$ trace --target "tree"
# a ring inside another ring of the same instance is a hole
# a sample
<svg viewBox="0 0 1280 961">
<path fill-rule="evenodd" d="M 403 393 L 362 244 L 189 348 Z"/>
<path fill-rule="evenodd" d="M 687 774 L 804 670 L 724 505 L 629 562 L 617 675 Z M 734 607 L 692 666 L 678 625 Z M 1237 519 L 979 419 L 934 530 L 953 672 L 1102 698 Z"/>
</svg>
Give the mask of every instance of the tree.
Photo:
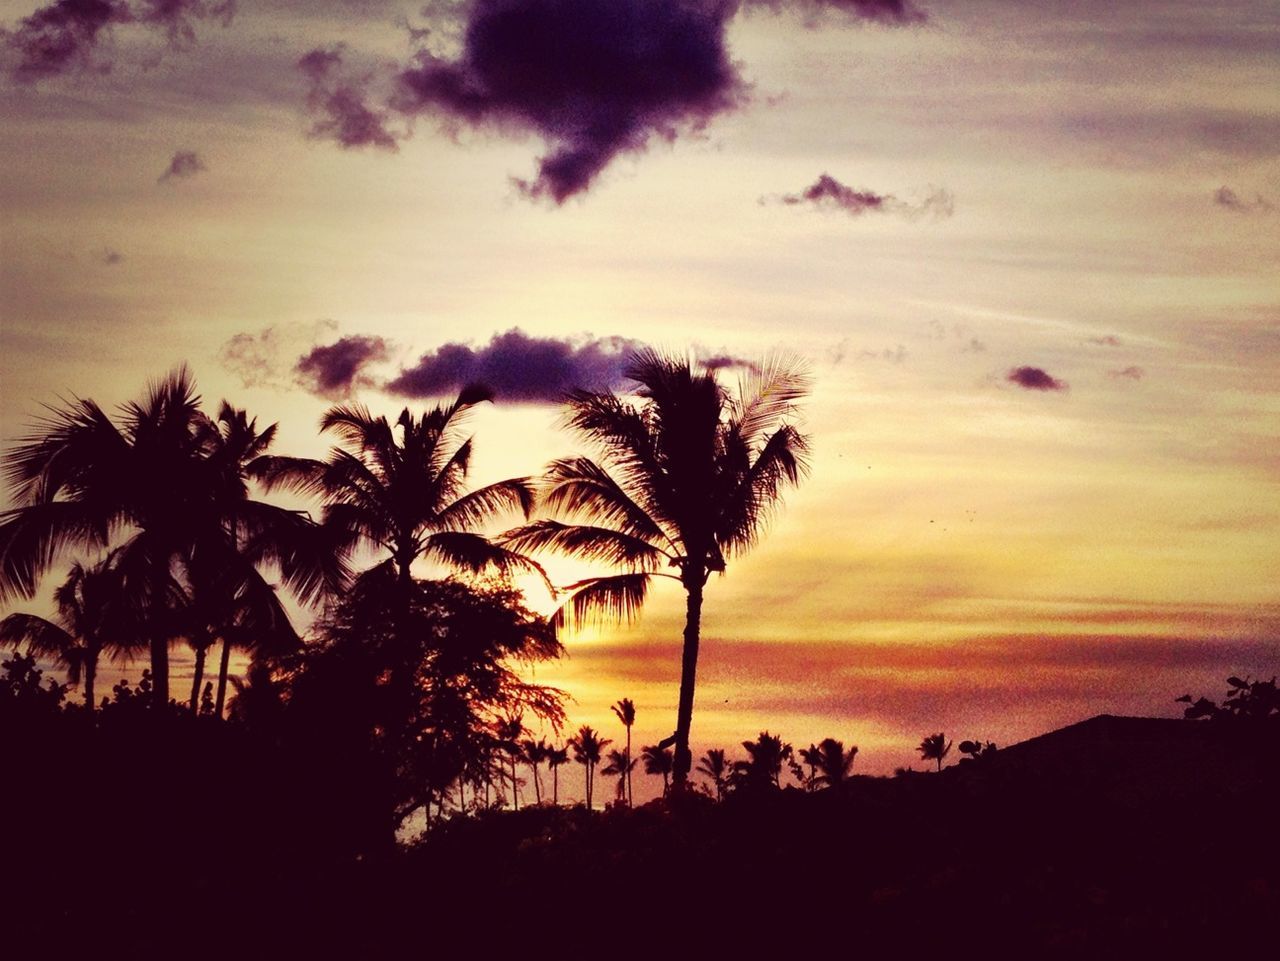
<svg viewBox="0 0 1280 961">
<path fill-rule="evenodd" d="M 0 643 L 26 644 L 29 653 L 52 658 L 67 671 L 68 684 L 83 684 L 84 705 L 91 713 L 95 707 L 95 682 L 99 659 L 104 652 L 127 656 L 140 646 L 136 636 L 137 626 L 121 592 L 120 577 L 108 558 L 88 568 L 79 562 L 73 563 L 67 578 L 54 592 L 55 622 L 28 613 L 12 613 L 0 621 Z"/>
<path fill-rule="evenodd" d="M 630 758 L 629 754 L 624 750 L 611 750 L 608 754 L 608 762 L 602 770 L 603 774 L 617 777 L 618 779 L 615 791 L 615 799 L 620 802 L 626 801 L 630 807 L 628 792 L 628 784 L 632 770 L 638 762 Z"/>
<path fill-rule="evenodd" d="M 660 775 L 663 780 L 663 798 L 669 794 L 670 778 L 674 764 L 674 755 L 670 748 L 655 745 L 642 747 L 642 756 L 646 773 L 653 775 Z"/>
<path fill-rule="evenodd" d="M 541 786 L 539 771 L 539 765 L 548 760 L 551 748 L 544 738 L 534 741 L 531 737 L 520 742 L 522 755 L 532 770 L 536 802 L 540 807 L 542 803 Z"/>
<path fill-rule="evenodd" d="M 917 749 L 924 761 L 936 761 L 938 770 L 940 773 L 943 761 L 951 749 L 952 743 L 947 740 L 945 734 L 940 732 L 925 737 Z"/>
<path fill-rule="evenodd" d="M 820 761 L 820 749 L 818 745 L 811 744 L 808 748 L 802 748 L 797 751 L 799 762 L 809 769 L 807 775 L 803 775 L 798 765 L 796 765 L 797 779 L 801 781 L 807 791 L 812 791 L 815 786 L 817 774 L 817 768 Z"/>
<path fill-rule="evenodd" d="M 221 570 L 224 582 L 261 580 L 255 564 L 269 561 L 279 567 L 283 579 L 305 603 L 339 586 L 344 570 L 326 563 L 317 546 L 315 527 L 303 513 L 228 494 L 218 462 L 211 458 L 211 431 L 189 372 L 183 366 L 150 388 L 144 400 L 124 405 L 119 426 L 92 401 L 78 399 L 52 411 L 35 432 L 11 451 L 6 470 L 15 507 L 0 514 L 0 602 L 12 595 L 32 596 L 43 573 L 68 549 L 99 550 L 109 548 L 117 535 L 123 535 L 114 560 L 122 579 L 122 591 L 147 619 L 154 702 L 167 705 L 169 697 L 168 646 L 173 636 L 165 612 L 172 610 L 172 585 L 193 569 Z M 229 534 L 227 511 L 233 502 L 246 536 L 242 544 Z"/>
<path fill-rule="evenodd" d="M 611 739 L 601 739 L 596 731 L 589 726 L 583 725 L 575 736 L 569 738 L 568 745 L 573 751 L 574 760 L 585 767 L 585 802 L 588 810 L 592 810 L 593 783 L 596 764 L 600 763 L 603 749 L 612 742 Z"/>
<path fill-rule="evenodd" d="M 817 772 L 812 784 L 835 787 L 848 781 L 851 776 L 854 762 L 858 752 L 858 746 L 852 746 L 846 751 L 842 741 L 826 737 L 817 747 L 815 766 Z"/>
<path fill-rule="evenodd" d="M 958 746 L 959 752 L 967 756 L 964 760 L 982 760 L 990 758 L 998 749 L 996 743 L 989 741 L 983 742 L 979 740 L 964 740 Z"/>
<path fill-rule="evenodd" d="M 499 749 L 506 755 L 510 765 L 510 776 L 512 803 L 513 810 L 519 810 L 519 802 L 517 764 L 524 759 L 521 746 L 521 737 L 525 730 L 522 716 L 517 714 L 500 719 L 496 725 L 496 736 Z"/>
<path fill-rule="evenodd" d="M 1184 712 L 1185 718 L 1193 720 L 1206 719 L 1221 721 L 1226 720 L 1259 722 L 1280 716 L 1280 691 L 1277 687 L 1277 680 L 1274 676 L 1269 681 L 1242 679 L 1237 676 L 1227 678 L 1228 691 L 1221 705 L 1203 696 L 1193 701 L 1190 695 L 1186 694 L 1175 700 L 1189 705 Z"/>
<path fill-rule="evenodd" d="M 628 759 L 632 757 L 631 746 L 631 735 L 636 716 L 635 706 L 631 699 L 623 698 L 612 706 L 611 710 L 625 727 L 627 737 L 625 751 Z M 626 798 L 628 806 L 633 806 L 633 796 L 631 780 L 631 770 L 635 765 L 631 765 L 627 767 L 626 786 Z"/>
<path fill-rule="evenodd" d="M 726 560 L 745 552 L 757 542 L 785 487 L 796 484 L 806 469 L 807 439 L 787 422 L 797 400 L 808 392 L 808 376 L 797 365 L 775 361 L 753 366 L 734 397 L 718 382 L 715 371 L 647 349 L 633 356 L 625 375 L 637 383 L 637 403 L 611 393 L 574 392 L 568 402 L 568 424 L 599 449 L 600 460 L 577 456 L 552 462 L 544 476 L 544 506 L 556 515 L 508 532 L 504 542 L 520 551 L 552 550 L 583 560 L 607 563 L 622 572 L 577 581 L 554 617 L 558 628 L 593 619 L 630 619 L 638 612 L 655 577 L 679 581 L 687 597 L 676 730 L 664 743 L 675 744 L 674 786 L 683 789 L 692 763 L 689 746 L 704 591 L 710 573 L 724 573 Z"/>
<path fill-rule="evenodd" d="M 553 774 L 553 805 L 558 806 L 558 768 L 568 762 L 569 758 L 568 750 L 564 747 L 549 746 L 546 761 Z"/>
<path fill-rule="evenodd" d="M 740 786 L 756 789 L 767 787 L 779 788 L 781 784 L 781 774 L 783 766 L 793 755 L 792 745 L 782 742 L 780 737 L 766 731 L 761 733 L 756 741 L 743 741 L 742 745 L 748 754 L 748 760 L 736 762 L 734 766 L 734 775 Z"/>
<path fill-rule="evenodd" d="M 717 801 L 722 801 L 729 781 L 732 768 L 723 749 L 709 749 L 700 761 L 698 767 L 698 771 L 710 779 L 714 788 Z"/>
</svg>

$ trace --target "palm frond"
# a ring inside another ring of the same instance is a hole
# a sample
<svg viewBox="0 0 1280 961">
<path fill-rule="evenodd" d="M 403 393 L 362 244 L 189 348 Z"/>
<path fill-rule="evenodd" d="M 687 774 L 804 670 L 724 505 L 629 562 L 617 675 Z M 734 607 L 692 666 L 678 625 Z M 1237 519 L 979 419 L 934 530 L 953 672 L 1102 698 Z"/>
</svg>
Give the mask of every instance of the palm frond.
<svg viewBox="0 0 1280 961">
<path fill-rule="evenodd" d="M 612 526 L 631 536 L 650 541 L 664 540 L 673 547 L 673 543 L 657 520 L 628 494 L 603 467 L 585 456 L 554 460 L 548 466 L 542 479 L 547 489 L 542 501 L 548 509 L 570 517 L 581 516 Z"/>
<path fill-rule="evenodd" d="M 715 538 L 726 552 L 735 555 L 743 553 L 755 544 L 773 512 L 779 505 L 783 487 L 797 485 L 808 470 L 808 439 L 790 425 L 784 425 L 770 435 L 755 459 L 743 474 L 734 478 L 734 487 L 717 498 L 723 503 L 716 525 Z"/>
<path fill-rule="evenodd" d="M 775 354 L 754 367 L 740 380 L 738 398 L 730 404 L 731 416 L 744 440 L 753 445 L 759 435 L 776 427 L 781 418 L 794 411 L 796 402 L 806 396 L 812 388 L 812 377 L 806 363 L 796 358 Z"/>
<path fill-rule="evenodd" d="M 622 532 L 597 526 L 567 524 L 551 519 L 542 519 L 505 533 L 501 538 L 504 544 L 522 552 L 529 552 L 551 549 L 573 558 L 590 561 L 598 561 L 642 571 L 653 571 L 674 559 L 673 555 L 649 542 Z"/>
<path fill-rule="evenodd" d="M 524 555 L 491 542 L 482 535 L 459 531 L 441 531 L 430 535 L 423 542 L 423 554 L 452 566 L 479 573 L 491 567 L 505 574 L 520 572 L 537 574 L 552 591 L 551 585 L 540 565 Z"/>
<path fill-rule="evenodd" d="M 568 586 L 570 595 L 551 617 L 551 624 L 557 631 L 572 630 L 590 624 L 632 620 L 639 612 L 647 595 L 651 574 L 643 573 L 629 573 L 587 579 Z"/>
<path fill-rule="evenodd" d="M 26 613 L 13 613 L 0 620 L 0 644 L 10 644 L 16 646 L 26 644 L 30 653 L 61 659 L 76 646 L 76 639 L 60 626 L 42 617 Z"/>
<path fill-rule="evenodd" d="M 35 593 L 39 579 L 63 551 L 72 548 L 98 549 L 107 546 L 114 528 L 124 519 L 110 514 L 104 517 L 97 505 L 70 501 L 54 501 L 34 504 L 0 513 L 0 603 L 15 596 L 30 597 Z"/>
<path fill-rule="evenodd" d="M 436 522 L 442 529 L 457 531 L 475 527 L 504 512 L 519 511 L 527 518 L 532 511 L 534 499 L 532 481 L 528 478 L 514 478 L 492 484 L 468 493 L 454 501 L 436 515 Z"/>
</svg>

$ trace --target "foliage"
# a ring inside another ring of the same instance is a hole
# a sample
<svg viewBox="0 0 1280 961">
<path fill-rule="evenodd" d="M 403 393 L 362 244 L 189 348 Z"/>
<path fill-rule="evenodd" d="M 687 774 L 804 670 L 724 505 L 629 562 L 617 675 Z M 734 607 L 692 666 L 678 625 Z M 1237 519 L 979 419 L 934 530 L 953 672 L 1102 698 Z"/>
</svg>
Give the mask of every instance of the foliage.
<svg viewBox="0 0 1280 961">
<path fill-rule="evenodd" d="M 923 761 L 935 761 L 940 772 L 944 760 L 952 746 L 952 742 L 947 741 L 945 734 L 940 732 L 924 737 L 917 749 Z"/>
<path fill-rule="evenodd" d="M 1189 719 L 1198 719 L 1244 721 L 1259 721 L 1280 716 L 1280 692 L 1277 688 L 1277 680 L 1274 676 L 1269 681 L 1242 679 L 1236 676 L 1232 676 L 1227 679 L 1229 689 L 1221 705 L 1202 696 L 1194 701 L 1188 693 L 1175 700 L 1189 704 L 1183 715 Z"/>
</svg>

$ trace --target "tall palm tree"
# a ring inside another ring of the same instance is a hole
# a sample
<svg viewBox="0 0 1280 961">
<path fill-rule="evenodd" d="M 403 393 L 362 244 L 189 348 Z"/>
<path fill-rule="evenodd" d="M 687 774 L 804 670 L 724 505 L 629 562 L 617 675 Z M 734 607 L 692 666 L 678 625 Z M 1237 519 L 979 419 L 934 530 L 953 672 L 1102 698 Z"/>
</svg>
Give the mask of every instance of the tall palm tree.
<svg viewBox="0 0 1280 961">
<path fill-rule="evenodd" d="M 722 801 L 728 784 L 732 768 L 723 749 L 709 749 L 698 763 L 698 772 L 703 774 L 711 780 L 716 793 L 716 801 Z"/>
<path fill-rule="evenodd" d="M 835 787 L 849 780 L 858 750 L 858 746 L 852 746 L 846 751 L 842 741 L 827 737 L 817 745 L 817 754 L 815 759 L 816 775 L 813 779 L 813 784 Z"/>
<path fill-rule="evenodd" d="M 498 721 L 496 733 L 499 750 L 506 754 L 510 764 L 510 779 L 512 791 L 513 810 L 519 810 L 517 764 L 523 757 L 520 740 L 525 730 L 521 716 L 509 716 Z"/>
<path fill-rule="evenodd" d="M 723 573 L 727 559 L 745 552 L 758 541 L 784 487 L 796 484 L 806 469 L 807 439 L 787 421 L 797 400 L 807 393 L 809 378 L 797 365 L 775 361 L 755 366 L 734 396 L 719 383 L 714 370 L 698 369 L 689 361 L 645 349 L 634 356 L 625 373 L 638 384 L 635 401 L 606 393 L 574 392 L 568 402 L 568 424 L 600 450 L 600 461 L 580 456 L 553 461 L 544 475 L 545 506 L 563 519 L 545 518 L 507 533 L 506 544 L 520 551 L 554 550 L 579 559 L 609 563 L 621 572 L 578 581 L 555 616 L 556 626 L 571 626 L 586 619 L 631 618 L 640 608 L 655 577 L 679 581 L 687 596 L 679 698 L 675 732 L 664 743 L 675 744 L 674 786 L 684 788 L 692 764 L 689 745 L 704 589 L 711 572 Z"/>
<path fill-rule="evenodd" d="M 662 794 L 664 798 L 668 796 L 670 785 L 670 778 L 674 765 L 674 756 L 671 748 L 654 745 L 642 747 L 642 756 L 646 773 L 661 776 L 663 780 L 663 790 Z"/>
<path fill-rule="evenodd" d="M 611 709 L 620 722 L 625 726 L 627 735 L 625 752 L 628 759 L 632 758 L 631 745 L 632 728 L 636 718 L 635 706 L 632 700 L 628 698 L 624 698 L 612 705 Z M 633 796 L 631 778 L 632 765 L 627 768 L 626 789 L 626 798 L 628 806 L 633 806 Z"/>
<path fill-rule="evenodd" d="M 569 758 L 568 750 L 564 747 L 549 746 L 549 750 L 546 759 L 547 763 L 553 774 L 553 805 L 558 807 L 558 768 L 568 762 Z"/>
<path fill-rule="evenodd" d="M 545 739 L 534 740 L 529 738 L 521 742 L 522 755 L 531 768 L 534 782 L 536 803 L 540 806 L 542 804 L 539 765 L 548 760 L 551 748 Z"/>
<path fill-rule="evenodd" d="M 924 737 L 917 750 L 921 755 L 922 760 L 927 761 L 932 760 L 937 762 L 937 770 L 940 772 L 943 761 L 952 747 L 952 743 L 946 740 L 945 733 L 940 732 Z"/>
<path fill-rule="evenodd" d="M 130 616 L 121 588 L 119 575 L 108 558 L 88 568 L 79 562 L 73 564 L 66 579 L 55 591 L 53 597 L 56 613 L 54 622 L 33 614 L 12 613 L 0 621 L 0 643 L 27 644 L 29 653 L 52 658 L 67 671 L 69 684 L 83 684 L 84 705 L 91 713 L 95 708 L 95 682 L 100 655 L 108 651 L 128 655 L 136 646 L 136 624 Z"/>
<path fill-rule="evenodd" d="M 116 537 L 123 536 L 116 559 L 125 592 L 142 611 L 161 612 L 171 609 L 171 588 L 183 564 L 195 557 L 207 569 L 235 569 L 245 578 L 257 575 L 255 563 L 271 560 L 304 603 L 336 585 L 315 552 L 314 526 L 305 515 L 246 498 L 235 502 L 253 548 L 245 555 L 226 529 L 228 500 L 210 454 L 210 434 L 190 372 L 181 366 L 164 380 L 151 386 L 144 400 L 124 405 L 118 425 L 92 400 L 77 399 L 51 412 L 38 428 L 11 451 L 5 470 L 16 507 L 0 514 L 0 602 L 12 595 L 32 596 L 42 575 L 65 550 L 109 548 Z M 148 618 L 152 694 L 157 705 L 169 700 L 168 646 L 173 636 L 165 616 Z"/>
<path fill-rule="evenodd" d="M 585 800 L 587 809 L 592 810 L 593 786 L 595 767 L 600 763 L 604 747 L 612 743 L 611 739 L 601 739 L 596 731 L 589 726 L 583 725 L 575 735 L 569 739 L 568 746 L 573 750 L 574 760 L 585 767 Z"/>
<path fill-rule="evenodd" d="M 611 750 L 608 754 L 608 760 L 606 765 L 602 770 L 603 774 L 617 777 L 618 779 L 615 791 L 615 797 L 618 802 L 627 801 L 630 807 L 627 790 L 631 772 L 638 761 L 630 758 L 629 754 L 624 750 Z"/>
</svg>

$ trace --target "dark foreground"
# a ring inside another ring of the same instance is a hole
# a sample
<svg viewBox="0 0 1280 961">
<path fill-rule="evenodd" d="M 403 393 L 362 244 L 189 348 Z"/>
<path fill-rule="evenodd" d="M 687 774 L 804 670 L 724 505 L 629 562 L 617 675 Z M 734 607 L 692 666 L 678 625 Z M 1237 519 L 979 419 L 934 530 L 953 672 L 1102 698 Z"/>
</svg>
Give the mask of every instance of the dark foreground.
<svg viewBox="0 0 1280 961">
<path fill-rule="evenodd" d="M 1274 724 L 1246 728 L 1204 723 L 1102 718 L 933 774 L 857 779 L 837 790 L 741 792 L 720 804 L 696 795 L 631 811 L 536 808 L 447 820 L 415 848 L 396 849 L 375 829 L 377 788 L 352 759 L 290 755 L 254 742 L 229 725 L 179 717 L 129 730 L 82 730 L 71 719 L 48 731 L 5 729 L 0 861 L 6 888 L 0 954 L 13 958 L 386 958 L 632 955 L 668 956 L 850 954 L 886 950 L 899 957 L 1117 958 L 1274 956 L 1280 905 L 1280 742 Z"/>
</svg>

